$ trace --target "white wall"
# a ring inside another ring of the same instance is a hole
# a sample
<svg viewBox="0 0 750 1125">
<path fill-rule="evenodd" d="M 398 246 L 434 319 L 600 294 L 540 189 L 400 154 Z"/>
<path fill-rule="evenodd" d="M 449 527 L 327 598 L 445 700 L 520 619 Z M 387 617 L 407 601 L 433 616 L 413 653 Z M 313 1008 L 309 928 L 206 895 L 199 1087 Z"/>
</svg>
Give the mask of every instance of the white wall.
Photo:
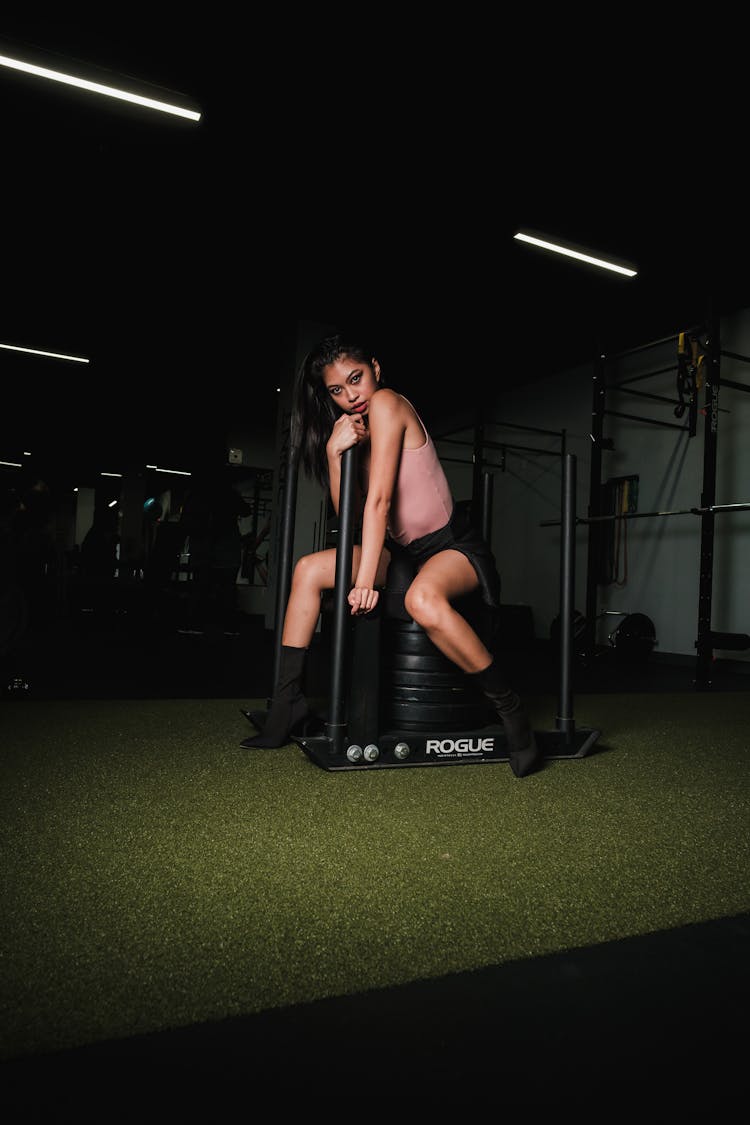
<svg viewBox="0 0 750 1125">
<path fill-rule="evenodd" d="M 551 622 L 559 612 L 559 528 L 540 526 L 543 520 L 560 519 L 560 462 L 534 453 L 507 453 L 505 473 L 497 470 L 494 483 L 493 546 L 503 581 L 503 602 L 531 605 L 537 637 L 548 637 Z M 598 611 L 643 612 L 655 622 L 658 652 L 694 655 L 697 631 L 701 520 L 695 515 L 626 520 L 627 580 L 621 586 L 599 586 Z M 692 438 L 676 429 L 606 415 L 603 434 L 613 439 L 615 450 L 603 453 L 601 480 L 633 474 L 639 476 L 639 512 L 699 507 L 701 503 L 703 464 L 703 417 L 699 414 L 697 435 Z M 517 433 L 496 423 L 513 422 L 566 432 L 568 451 L 577 455 L 577 500 L 579 517 L 588 514 L 594 357 L 591 364 L 512 391 L 502 390 L 486 438 L 552 449 L 560 446 L 552 439 Z M 716 516 L 712 628 L 717 631 L 750 633 L 750 607 L 746 577 L 750 571 L 750 516 L 750 512 Z M 716 491 L 716 503 L 750 502 L 750 394 L 726 387 L 720 391 Z M 673 370 L 635 383 L 637 389 L 676 400 L 676 342 L 616 361 L 608 359 L 607 384 L 672 366 Z M 680 425 L 688 420 L 675 418 L 673 406 L 608 389 L 607 408 Z M 720 348 L 750 356 L 750 309 L 722 321 Z M 575 607 L 585 613 L 588 532 L 580 525 L 577 534 Z M 722 357 L 721 376 L 750 386 L 750 364 Z M 463 489 L 464 467 L 445 465 L 454 488 Z M 613 616 L 599 620 L 598 635 L 602 642 L 621 618 Z M 717 656 L 750 660 L 750 652 L 716 652 Z"/>
</svg>

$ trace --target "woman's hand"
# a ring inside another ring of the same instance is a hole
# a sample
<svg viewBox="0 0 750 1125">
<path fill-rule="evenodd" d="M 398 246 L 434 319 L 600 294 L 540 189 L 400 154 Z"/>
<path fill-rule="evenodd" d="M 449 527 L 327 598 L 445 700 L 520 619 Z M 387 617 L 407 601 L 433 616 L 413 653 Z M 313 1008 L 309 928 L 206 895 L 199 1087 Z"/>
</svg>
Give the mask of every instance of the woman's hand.
<svg viewBox="0 0 750 1125">
<path fill-rule="evenodd" d="M 372 588 L 355 586 L 349 593 L 348 598 L 348 602 L 351 608 L 351 615 L 359 615 L 367 613 L 374 609 L 378 602 L 379 598 L 379 591 Z"/>
<path fill-rule="evenodd" d="M 342 414 L 336 421 L 326 447 L 327 456 L 340 456 L 347 449 L 367 439 L 369 435 L 363 417 L 359 415 Z"/>
</svg>

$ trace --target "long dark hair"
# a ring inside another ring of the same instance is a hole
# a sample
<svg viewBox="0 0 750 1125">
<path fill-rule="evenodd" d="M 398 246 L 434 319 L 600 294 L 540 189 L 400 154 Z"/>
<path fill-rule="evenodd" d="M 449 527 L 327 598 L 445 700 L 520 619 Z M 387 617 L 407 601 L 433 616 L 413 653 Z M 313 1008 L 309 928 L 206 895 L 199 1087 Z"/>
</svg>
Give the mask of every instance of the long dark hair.
<svg viewBox="0 0 750 1125">
<path fill-rule="evenodd" d="M 335 422 L 342 412 L 335 404 L 323 381 L 324 368 L 345 356 L 359 363 L 372 366 L 374 354 L 370 347 L 343 332 L 322 339 L 307 355 L 297 373 L 294 386 L 291 421 L 291 441 L 299 447 L 302 465 L 307 476 L 315 479 L 325 488 L 329 487 L 326 446 Z"/>
</svg>

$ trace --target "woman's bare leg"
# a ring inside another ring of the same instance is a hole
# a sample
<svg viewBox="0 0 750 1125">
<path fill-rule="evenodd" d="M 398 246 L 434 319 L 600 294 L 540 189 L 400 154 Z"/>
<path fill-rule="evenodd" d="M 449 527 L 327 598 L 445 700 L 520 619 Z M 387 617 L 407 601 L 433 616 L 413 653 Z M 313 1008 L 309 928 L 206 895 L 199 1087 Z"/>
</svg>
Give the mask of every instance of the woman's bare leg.
<svg viewBox="0 0 750 1125">
<path fill-rule="evenodd" d="M 295 566 L 283 629 L 278 680 L 263 730 L 256 736 L 241 741 L 243 748 L 273 748 L 287 744 L 292 730 L 309 717 L 309 708 L 302 691 L 305 661 L 320 614 L 322 592 L 335 587 L 336 563 L 336 549 L 329 549 L 302 557 Z M 378 584 L 384 581 L 389 559 L 388 553 L 384 551 L 378 571 Z M 360 547 L 353 547 L 352 582 L 359 565 Z"/>
<path fill-rule="evenodd" d="M 297 648 L 308 648 L 314 634 L 321 608 L 320 599 L 323 591 L 334 587 L 335 579 L 336 549 L 329 549 L 302 557 L 295 566 L 285 616 L 282 638 L 282 645 Z"/>
<path fill-rule="evenodd" d="M 492 655 L 466 620 L 450 603 L 454 599 L 470 593 L 478 587 L 477 574 L 467 557 L 458 551 L 446 550 L 432 557 L 422 567 L 405 595 L 405 607 L 410 615 L 425 631 L 432 642 L 447 657 L 467 673 L 474 674 L 488 667 L 492 660 Z"/>
<path fill-rule="evenodd" d="M 470 592 L 478 587 L 478 578 L 469 560 L 458 552 L 448 550 L 435 555 L 424 564 L 407 592 L 405 603 L 407 610 L 436 646 L 466 673 L 475 675 L 477 684 L 490 701 L 502 721 L 507 741 L 511 769 L 516 776 L 523 777 L 539 768 L 542 760 L 530 722 L 518 695 L 509 682 L 503 670 L 465 619 L 453 609 L 448 600 Z"/>
<path fill-rule="evenodd" d="M 336 549 L 327 549 L 301 558 L 295 566 L 289 599 L 287 605 L 282 636 L 282 645 L 297 648 L 308 648 L 313 638 L 321 608 L 321 596 L 324 591 L 333 589 L 335 585 Z M 384 550 L 380 563 L 376 580 L 380 584 L 384 583 L 390 555 Z M 352 582 L 359 566 L 360 546 L 353 546 Z"/>
</svg>

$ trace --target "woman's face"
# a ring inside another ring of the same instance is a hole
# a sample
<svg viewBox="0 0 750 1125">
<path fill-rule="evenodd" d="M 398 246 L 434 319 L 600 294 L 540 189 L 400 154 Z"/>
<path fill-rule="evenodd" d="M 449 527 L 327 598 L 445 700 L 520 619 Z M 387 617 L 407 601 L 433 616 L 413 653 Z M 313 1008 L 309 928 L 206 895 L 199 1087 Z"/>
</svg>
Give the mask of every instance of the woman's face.
<svg viewBox="0 0 750 1125">
<path fill-rule="evenodd" d="M 370 400 L 379 387 L 380 369 L 378 362 L 373 359 L 371 363 L 362 363 L 347 356 L 343 356 L 331 364 L 326 366 L 323 371 L 323 380 L 328 392 L 336 405 L 345 412 L 362 416 L 367 415 Z"/>
</svg>

